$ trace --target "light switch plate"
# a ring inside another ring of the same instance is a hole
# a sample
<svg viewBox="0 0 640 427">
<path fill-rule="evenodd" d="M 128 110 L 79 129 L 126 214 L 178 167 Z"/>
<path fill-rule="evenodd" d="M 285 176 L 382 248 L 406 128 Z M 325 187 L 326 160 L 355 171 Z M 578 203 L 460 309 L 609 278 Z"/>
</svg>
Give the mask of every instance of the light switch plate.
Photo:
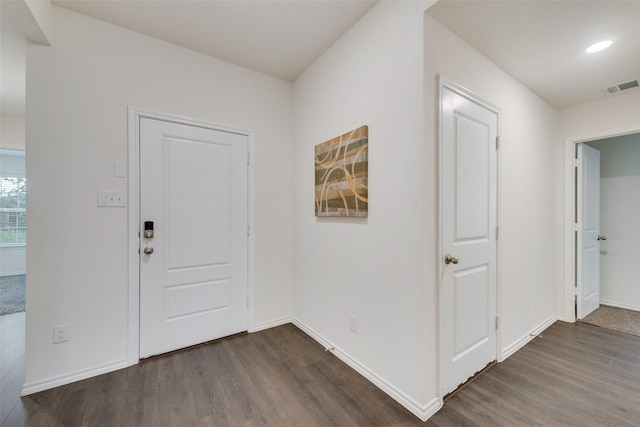
<svg viewBox="0 0 640 427">
<path fill-rule="evenodd" d="M 127 176 L 126 164 L 121 162 L 115 162 L 114 165 L 114 176 L 117 177 L 122 178 L 126 178 Z"/>
<path fill-rule="evenodd" d="M 98 207 L 126 207 L 126 196 L 125 192 L 121 191 L 116 191 L 98 190 Z"/>
</svg>

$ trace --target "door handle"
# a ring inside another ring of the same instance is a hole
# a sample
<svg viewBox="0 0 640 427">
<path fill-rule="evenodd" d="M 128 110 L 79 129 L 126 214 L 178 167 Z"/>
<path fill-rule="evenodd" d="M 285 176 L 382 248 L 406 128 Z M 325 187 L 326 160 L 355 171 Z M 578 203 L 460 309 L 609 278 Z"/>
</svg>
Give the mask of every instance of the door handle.
<svg viewBox="0 0 640 427">
<path fill-rule="evenodd" d="M 607 240 L 607 237 L 603 235 L 599 235 L 597 239 L 599 241 L 600 241 L 603 240 L 601 241 Z"/>
<path fill-rule="evenodd" d="M 154 248 L 150 246 L 148 246 L 143 249 L 144 254 L 149 255 L 153 253 L 154 252 Z"/>
<path fill-rule="evenodd" d="M 459 260 L 458 258 L 454 257 L 453 257 L 448 253 L 447 253 L 444 258 L 445 264 L 458 264 Z"/>
</svg>

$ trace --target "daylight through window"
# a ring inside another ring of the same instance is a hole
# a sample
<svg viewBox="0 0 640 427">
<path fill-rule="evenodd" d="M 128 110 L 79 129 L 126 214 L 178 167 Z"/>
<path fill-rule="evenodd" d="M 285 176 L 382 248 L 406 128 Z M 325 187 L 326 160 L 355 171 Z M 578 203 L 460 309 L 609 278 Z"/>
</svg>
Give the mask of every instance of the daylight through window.
<svg viewBox="0 0 640 427">
<path fill-rule="evenodd" d="M 0 245 L 22 244 L 26 244 L 26 179 L 17 177 L 0 177 Z"/>
</svg>

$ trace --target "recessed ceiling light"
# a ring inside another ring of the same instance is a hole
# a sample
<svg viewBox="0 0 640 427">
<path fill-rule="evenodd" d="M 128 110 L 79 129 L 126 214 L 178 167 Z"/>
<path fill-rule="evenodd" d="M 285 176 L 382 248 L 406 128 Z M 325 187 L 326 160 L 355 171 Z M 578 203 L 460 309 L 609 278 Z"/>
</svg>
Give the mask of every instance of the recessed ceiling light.
<svg viewBox="0 0 640 427">
<path fill-rule="evenodd" d="M 607 48 L 612 45 L 612 41 L 608 40 L 604 41 L 601 41 L 590 46 L 585 50 L 585 52 L 590 53 L 598 52 Z"/>
</svg>

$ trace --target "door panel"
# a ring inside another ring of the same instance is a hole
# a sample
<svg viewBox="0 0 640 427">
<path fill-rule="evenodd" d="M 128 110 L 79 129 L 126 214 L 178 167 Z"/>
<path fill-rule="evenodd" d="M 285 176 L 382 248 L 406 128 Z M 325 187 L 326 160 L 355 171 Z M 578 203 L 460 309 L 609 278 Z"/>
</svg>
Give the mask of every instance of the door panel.
<svg viewBox="0 0 640 427">
<path fill-rule="evenodd" d="M 490 130 L 486 125 L 457 111 L 454 116 L 456 137 L 454 147 L 456 156 L 455 167 L 456 181 L 454 187 L 456 194 L 456 243 L 480 239 L 487 239 L 488 233 L 488 213 L 487 206 L 489 202 L 488 173 L 490 148 L 487 143 Z M 468 214 L 473 211 L 475 215 Z"/>
<path fill-rule="evenodd" d="M 577 319 L 582 319 L 599 307 L 600 302 L 599 279 L 600 245 L 598 241 L 600 217 L 599 213 L 600 205 L 600 152 L 592 147 L 582 144 L 578 144 L 578 162 L 580 166 L 580 178 L 578 182 L 578 235 L 577 272 Z"/>
<path fill-rule="evenodd" d="M 227 191 L 231 182 L 231 169 L 232 151 L 230 145 L 166 138 L 165 143 L 165 187 L 166 191 L 165 202 L 167 266 L 169 270 L 199 266 L 204 267 L 230 263 L 231 247 L 229 201 Z M 193 184 L 206 181 L 207 186 Z M 197 200 L 197 209 L 191 209 Z M 211 237 L 204 240 L 202 236 Z"/>
<path fill-rule="evenodd" d="M 442 184 L 442 216 L 441 221 L 443 257 L 447 253 L 458 259 L 458 263 L 443 264 L 441 298 L 441 385 L 443 394 L 449 393 L 495 359 L 497 350 L 495 325 L 496 311 L 496 248 L 495 231 L 497 223 L 497 155 L 496 142 L 498 123 L 497 113 L 475 102 L 471 98 L 443 87 L 441 108 L 442 154 L 441 174 Z"/>
<path fill-rule="evenodd" d="M 164 299 L 166 304 L 165 311 L 165 320 L 172 320 L 191 315 L 196 315 L 223 309 L 229 309 L 231 301 L 231 282 L 227 279 L 223 280 L 197 283 L 189 283 L 172 286 L 167 286 L 164 290 L 165 294 Z"/>
<path fill-rule="evenodd" d="M 456 361 L 485 343 L 490 334 L 487 309 L 490 305 L 488 300 L 491 296 L 489 280 L 488 265 L 481 265 L 468 269 L 459 270 L 454 273 L 455 301 L 455 319 L 454 323 L 456 327 L 455 335 L 453 360 Z M 475 313 L 477 318 L 473 318 L 467 313 Z M 476 321 L 478 318 L 484 321 Z"/>
<path fill-rule="evenodd" d="M 197 344 L 247 330 L 247 137 L 233 133 L 147 118 L 140 118 L 140 209 L 141 221 L 153 221 L 155 230 L 152 238 L 141 237 L 141 248 L 153 248 L 153 253 L 147 254 L 141 250 L 140 267 L 140 357 L 142 358 Z"/>
</svg>

